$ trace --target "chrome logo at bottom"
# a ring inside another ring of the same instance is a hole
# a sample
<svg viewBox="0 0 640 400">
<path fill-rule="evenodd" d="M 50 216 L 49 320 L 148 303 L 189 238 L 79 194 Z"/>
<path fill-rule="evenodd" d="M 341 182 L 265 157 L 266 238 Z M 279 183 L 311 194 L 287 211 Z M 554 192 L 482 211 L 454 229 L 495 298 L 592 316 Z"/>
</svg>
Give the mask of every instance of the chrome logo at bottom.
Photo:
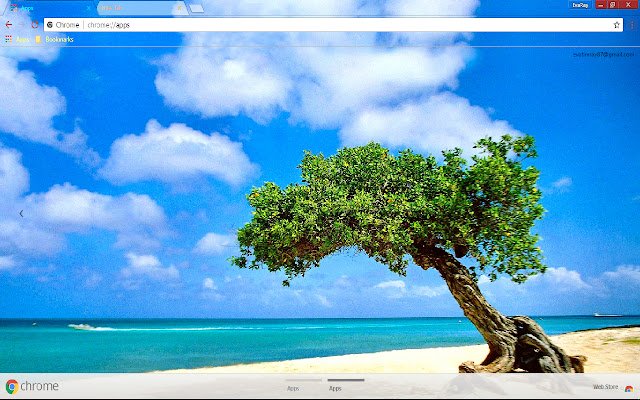
<svg viewBox="0 0 640 400">
<path fill-rule="evenodd" d="M 10 394 L 14 394 L 18 392 L 19 385 L 17 381 L 12 379 L 6 382 L 6 391 Z"/>
</svg>

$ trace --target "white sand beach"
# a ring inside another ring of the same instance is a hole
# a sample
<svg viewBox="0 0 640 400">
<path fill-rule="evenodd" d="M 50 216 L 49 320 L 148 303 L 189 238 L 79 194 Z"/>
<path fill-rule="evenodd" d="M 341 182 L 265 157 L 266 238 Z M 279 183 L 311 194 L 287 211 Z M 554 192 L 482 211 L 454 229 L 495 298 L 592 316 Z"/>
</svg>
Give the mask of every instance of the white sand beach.
<svg viewBox="0 0 640 400">
<path fill-rule="evenodd" d="M 487 345 L 402 350 L 361 354 L 271 362 L 185 370 L 162 371 L 162 373 L 457 373 L 459 363 L 470 360 L 481 363 L 488 351 Z M 588 359 L 584 370 L 588 373 L 640 373 L 640 327 L 632 328 L 612 328 L 571 333 L 555 336 L 551 339 L 570 355 L 585 355 Z"/>
</svg>

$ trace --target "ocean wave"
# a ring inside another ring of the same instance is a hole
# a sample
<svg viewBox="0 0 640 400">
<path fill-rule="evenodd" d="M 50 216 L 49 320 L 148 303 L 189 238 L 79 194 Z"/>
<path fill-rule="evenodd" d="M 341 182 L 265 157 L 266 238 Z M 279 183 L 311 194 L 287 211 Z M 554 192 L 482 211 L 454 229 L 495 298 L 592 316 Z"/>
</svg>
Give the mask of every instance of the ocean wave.
<svg viewBox="0 0 640 400">
<path fill-rule="evenodd" d="M 239 331 L 268 330 L 299 330 L 322 329 L 326 329 L 331 327 L 309 326 L 311 327 L 194 327 L 172 328 L 123 328 L 101 327 L 96 327 L 86 324 L 69 324 L 68 327 L 75 330 L 101 332 L 182 332 L 205 331 Z"/>
<path fill-rule="evenodd" d="M 100 327 L 95 327 L 85 324 L 71 324 L 67 326 L 75 330 L 92 331 L 126 332 L 151 332 L 174 331 L 205 331 L 228 330 L 261 330 L 264 328 L 252 327 L 209 327 L 187 328 L 122 328 Z"/>
<path fill-rule="evenodd" d="M 68 327 L 76 330 L 91 331 L 110 331 L 115 330 L 114 328 L 104 327 L 94 327 L 90 325 L 86 324 L 69 324 Z"/>
<path fill-rule="evenodd" d="M 75 330 L 101 332 L 187 332 L 210 331 L 285 331 L 339 329 L 339 330 L 358 329 L 384 329 L 402 327 L 399 325 L 338 325 L 316 326 L 297 326 L 281 327 L 275 326 L 253 327 L 196 327 L 154 328 L 124 328 L 102 327 L 96 327 L 86 324 L 69 324 L 68 327 Z"/>
</svg>

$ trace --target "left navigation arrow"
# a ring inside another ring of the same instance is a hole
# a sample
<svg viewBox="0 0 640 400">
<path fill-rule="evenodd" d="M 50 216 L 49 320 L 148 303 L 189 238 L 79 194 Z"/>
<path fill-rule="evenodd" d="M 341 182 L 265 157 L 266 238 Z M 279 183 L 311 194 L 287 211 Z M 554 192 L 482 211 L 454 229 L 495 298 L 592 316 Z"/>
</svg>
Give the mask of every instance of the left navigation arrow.
<svg viewBox="0 0 640 400">
<path fill-rule="evenodd" d="M 9 21 L 6 21 L 5 25 L 7 29 L 10 29 L 13 24 Z"/>
<path fill-rule="evenodd" d="M 19 214 L 22 218 L 24 218 L 23 214 L 23 210 L 21 210 Z"/>
</svg>

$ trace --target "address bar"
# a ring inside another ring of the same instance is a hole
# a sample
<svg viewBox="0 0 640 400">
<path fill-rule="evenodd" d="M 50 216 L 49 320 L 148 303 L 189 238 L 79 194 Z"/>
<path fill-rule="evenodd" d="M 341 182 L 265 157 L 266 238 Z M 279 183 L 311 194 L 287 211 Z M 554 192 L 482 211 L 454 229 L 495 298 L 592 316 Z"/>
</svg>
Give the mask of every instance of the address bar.
<svg viewBox="0 0 640 400">
<path fill-rule="evenodd" d="M 227 17 L 225 18 L 45 18 L 44 28 L 45 32 L 624 32 L 623 18 L 473 18 L 395 17 L 364 18 L 342 17 Z"/>
</svg>

